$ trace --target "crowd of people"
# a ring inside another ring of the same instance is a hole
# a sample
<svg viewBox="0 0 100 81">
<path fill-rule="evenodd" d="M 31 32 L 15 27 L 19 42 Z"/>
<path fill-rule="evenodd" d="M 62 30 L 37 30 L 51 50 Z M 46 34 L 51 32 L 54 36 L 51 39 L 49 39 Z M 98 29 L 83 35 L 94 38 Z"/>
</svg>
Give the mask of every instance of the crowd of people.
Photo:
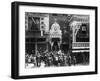
<svg viewBox="0 0 100 81">
<path fill-rule="evenodd" d="M 35 67 L 49 67 L 54 66 L 52 67 L 57 66 L 55 67 L 64 66 L 69 66 L 77 64 L 76 63 L 76 57 L 75 56 L 71 56 L 69 51 L 68 53 L 65 54 L 63 51 L 60 50 L 58 51 L 47 51 L 47 50 L 43 52 L 39 51 L 37 51 L 37 54 L 30 54 L 26 53 L 25 56 L 25 65 L 26 69 L 28 67 L 34 68 Z"/>
</svg>

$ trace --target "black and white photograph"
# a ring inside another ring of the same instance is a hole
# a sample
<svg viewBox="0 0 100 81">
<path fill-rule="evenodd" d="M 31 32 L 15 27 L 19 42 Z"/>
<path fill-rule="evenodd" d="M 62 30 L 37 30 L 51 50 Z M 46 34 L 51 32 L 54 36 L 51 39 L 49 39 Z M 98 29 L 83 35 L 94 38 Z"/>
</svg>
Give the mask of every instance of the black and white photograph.
<svg viewBox="0 0 100 81">
<path fill-rule="evenodd" d="M 65 76 L 80 75 L 93 74 L 97 74 L 97 7 L 91 6 L 68 5 L 55 4 L 41 3 L 37 3 L 17 2 L 13 2 L 12 5 L 12 58 L 12 74 L 12 78 L 16 79 L 25 78 L 35 78 L 48 77 Z"/>
<path fill-rule="evenodd" d="M 73 14 L 63 14 L 39 13 L 25 12 L 25 68 L 28 69 L 33 68 L 50 67 L 60 67 L 81 66 L 85 66 L 89 65 L 89 56 L 90 52 L 89 47 L 90 49 L 89 43 L 90 45 L 89 36 L 89 27 L 90 29 L 89 15 L 85 15 L 79 14 L 81 15 Z"/>
</svg>

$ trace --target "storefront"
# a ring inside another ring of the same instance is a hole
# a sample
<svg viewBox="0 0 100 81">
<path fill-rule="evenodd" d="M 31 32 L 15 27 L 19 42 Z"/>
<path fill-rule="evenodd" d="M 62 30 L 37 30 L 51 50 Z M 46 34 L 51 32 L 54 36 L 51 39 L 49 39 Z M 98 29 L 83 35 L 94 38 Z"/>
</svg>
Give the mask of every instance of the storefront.
<svg viewBox="0 0 100 81">
<path fill-rule="evenodd" d="M 41 51 L 45 51 L 44 50 L 48 49 L 48 40 L 47 42 L 48 34 L 47 33 L 49 29 L 49 15 L 47 14 L 43 14 L 37 13 L 39 14 L 34 13 L 30 13 L 26 12 L 25 15 L 26 20 L 25 18 L 26 22 L 25 20 L 26 24 L 25 22 L 25 35 L 26 33 L 25 38 L 25 44 L 26 42 L 25 47 L 26 45 L 25 50 L 26 48 L 26 53 L 27 53 L 31 55 L 32 54 L 33 55 L 37 55 L 37 52 L 41 50 Z"/>
<path fill-rule="evenodd" d="M 76 56 L 77 62 L 77 63 L 81 64 L 79 63 L 87 63 L 88 65 L 89 61 L 89 48 L 90 50 L 89 45 L 89 16 L 87 15 L 88 16 L 84 15 L 79 16 L 81 15 L 74 15 L 73 17 L 73 21 L 71 22 L 70 27 L 72 31 L 72 50 L 73 56 Z"/>
</svg>

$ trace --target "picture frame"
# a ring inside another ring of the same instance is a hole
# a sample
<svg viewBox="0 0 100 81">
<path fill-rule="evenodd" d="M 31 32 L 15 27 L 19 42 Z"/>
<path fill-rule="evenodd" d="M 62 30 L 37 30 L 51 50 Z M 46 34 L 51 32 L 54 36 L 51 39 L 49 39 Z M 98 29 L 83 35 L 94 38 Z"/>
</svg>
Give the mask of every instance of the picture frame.
<svg viewBox="0 0 100 81">
<path fill-rule="evenodd" d="M 97 18 L 97 7 L 95 6 L 87 6 L 75 5 L 55 4 L 44 3 L 18 2 L 12 2 L 11 5 L 11 21 L 12 25 L 11 30 L 11 78 L 16 79 L 36 78 L 51 77 L 67 76 L 80 75 L 97 74 L 97 47 L 98 47 L 97 40 L 97 27 L 98 23 Z M 57 58 L 59 60 L 56 60 L 56 56 Z"/>
</svg>

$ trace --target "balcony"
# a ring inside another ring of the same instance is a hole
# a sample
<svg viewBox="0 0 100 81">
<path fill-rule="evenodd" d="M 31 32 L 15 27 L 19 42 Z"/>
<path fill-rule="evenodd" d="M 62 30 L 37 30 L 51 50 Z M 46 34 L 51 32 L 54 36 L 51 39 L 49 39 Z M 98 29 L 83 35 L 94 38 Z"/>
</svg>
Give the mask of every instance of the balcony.
<svg viewBox="0 0 100 81">
<path fill-rule="evenodd" d="M 73 42 L 72 45 L 72 47 L 89 47 L 89 42 Z"/>
<path fill-rule="evenodd" d="M 26 37 L 37 37 L 41 36 L 41 31 L 39 30 L 27 30 L 25 33 Z"/>
</svg>

